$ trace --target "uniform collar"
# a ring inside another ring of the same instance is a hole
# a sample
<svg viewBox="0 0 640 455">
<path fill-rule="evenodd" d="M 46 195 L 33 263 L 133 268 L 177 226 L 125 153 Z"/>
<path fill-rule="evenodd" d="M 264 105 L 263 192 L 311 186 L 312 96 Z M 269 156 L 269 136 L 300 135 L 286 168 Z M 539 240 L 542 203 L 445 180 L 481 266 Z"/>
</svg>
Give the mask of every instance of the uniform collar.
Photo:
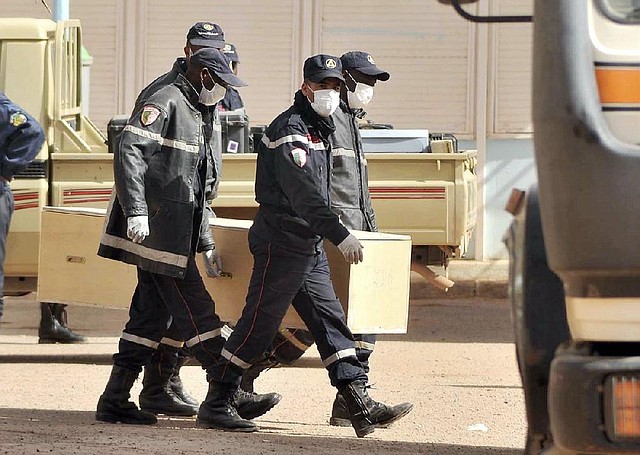
<svg viewBox="0 0 640 455">
<path fill-rule="evenodd" d="M 340 108 L 345 112 L 354 116 L 360 119 L 364 118 L 366 116 L 366 112 L 363 108 L 351 109 L 345 101 L 341 98 L 340 101 Z"/>
<path fill-rule="evenodd" d="M 182 92 L 192 105 L 196 108 L 198 108 L 199 101 L 199 94 L 189 81 L 186 78 L 184 74 L 179 74 L 175 80 L 174 83 Z"/>
<path fill-rule="evenodd" d="M 187 67 L 186 58 L 182 57 L 178 57 L 180 58 L 177 58 L 173 65 L 173 70 L 179 74 L 186 74 Z"/>
</svg>

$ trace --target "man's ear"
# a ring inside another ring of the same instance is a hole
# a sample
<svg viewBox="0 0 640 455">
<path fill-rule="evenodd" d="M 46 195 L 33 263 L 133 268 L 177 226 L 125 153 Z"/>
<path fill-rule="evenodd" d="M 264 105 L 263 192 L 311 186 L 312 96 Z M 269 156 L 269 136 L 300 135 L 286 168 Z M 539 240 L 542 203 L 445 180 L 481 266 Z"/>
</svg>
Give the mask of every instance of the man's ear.
<svg viewBox="0 0 640 455">
<path fill-rule="evenodd" d="M 301 86 L 301 90 L 304 95 L 309 99 L 313 92 L 309 86 L 306 82 L 307 81 L 303 81 Z"/>
</svg>

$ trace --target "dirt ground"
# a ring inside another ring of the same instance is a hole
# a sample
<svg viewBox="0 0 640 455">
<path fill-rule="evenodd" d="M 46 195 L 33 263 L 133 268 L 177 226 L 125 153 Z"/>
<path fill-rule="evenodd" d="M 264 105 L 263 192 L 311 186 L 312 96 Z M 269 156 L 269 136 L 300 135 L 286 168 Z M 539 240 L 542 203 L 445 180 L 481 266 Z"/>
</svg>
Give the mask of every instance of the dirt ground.
<svg viewBox="0 0 640 455">
<path fill-rule="evenodd" d="M 283 395 L 283 401 L 270 412 L 256 420 L 261 431 L 251 434 L 237 434 L 196 428 L 193 418 L 160 418 L 158 425 L 148 427 L 99 423 L 94 420 L 95 404 L 105 385 L 110 369 L 109 355 L 117 348 L 117 339 L 126 319 L 125 311 L 77 307 L 70 308 L 71 326 L 90 337 L 86 345 L 56 346 L 37 345 L 38 305 L 27 297 L 7 300 L 4 322 L 0 325 L 0 454 L 119 454 L 123 453 L 150 454 L 304 454 L 367 453 L 371 455 L 392 454 L 481 454 L 513 455 L 521 453 L 526 429 L 523 398 L 515 361 L 508 303 L 504 300 L 412 301 L 408 335 L 380 336 L 372 361 L 371 381 L 375 386 L 371 396 L 391 404 L 409 400 L 416 406 L 409 415 L 388 429 L 379 429 L 363 439 L 356 438 L 353 429 L 330 427 L 328 421 L 334 394 L 316 351 L 312 349 L 293 367 L 273 369 L 263 374 L 256 383 L 259 391 L 277 391 Z M 199 366 L 185 366 L 182 371 L 183 380 L 194 395 L 203 398 L 206 393 L 204 374 Z M 132 394 L 136 402 L 141 385 L 138 380 Z"/>
</svg>

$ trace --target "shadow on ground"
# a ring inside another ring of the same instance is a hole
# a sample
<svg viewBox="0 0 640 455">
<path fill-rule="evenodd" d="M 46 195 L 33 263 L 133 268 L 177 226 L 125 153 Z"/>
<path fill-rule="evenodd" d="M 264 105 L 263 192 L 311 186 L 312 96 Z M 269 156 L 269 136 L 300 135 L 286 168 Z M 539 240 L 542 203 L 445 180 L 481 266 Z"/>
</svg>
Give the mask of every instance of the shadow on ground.
<svg viewBox="0 0 640 455">
<path fill-rule="evenodd" d="M 3 436 L 0 445 L 0 451 L 7 455 L 20 454 L 50 453 L 112 455 L 116 453 L 156 454 L 173 454 L 177 453 L 204 454 L 240 453 L 247 455 L 270 453 L 323 454 L 335 454 L 366 453 L 370 455 L 394 454 L 481 455 L 515 455 L 521 453 L 519 449 L 492 447 L 475 447 L 446 444 L 416 443 L 378 440 L 372 435 L 362 439 L 332 435 L 320 437 L 304 434 L 304 428 L 293 427 L 281 422 L 260 421 L 261 432 L 249 434 L 228 433 L 197 428 L 193 419 L 161 419 L 157 425 L 148 426 L 104 424 L 95 421 L 93 412 L 8 409 L 0 409 L 0 426 Z M 327 426 L 327 432 L 333 431 Z"/>
<path fill-rule="evenodd" d="M 510 304 L 504 299 L 461 299 L 457 300 L 415 300 L 411 302 L 409 316 L 408 333 L 397 335 L 379 335 L 378 340 L 385 340 L 423 342 L 468 343 L 514 343 L 514 337 L 512 325 Z"/>
</svg>

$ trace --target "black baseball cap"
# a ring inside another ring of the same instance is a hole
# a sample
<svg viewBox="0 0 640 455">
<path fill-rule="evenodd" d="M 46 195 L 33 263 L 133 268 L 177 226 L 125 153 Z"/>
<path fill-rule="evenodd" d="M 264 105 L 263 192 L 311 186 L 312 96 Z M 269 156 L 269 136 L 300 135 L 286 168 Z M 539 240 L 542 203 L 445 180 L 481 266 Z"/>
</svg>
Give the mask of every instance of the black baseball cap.
<svg viewBox="0 0 640 455">
<path fill-rule="evenodd" d="M 228 58 L 220 51 L 214 48 L 202 48 L 193 53 L 190 58 L 190 63 L 195 64 L 208 69 L 221 79 L 230 85 L 236 87 L 246 86 L 247 84 L 239 78 L 235 76 L 230 67 Z"/>
<path fill-rule="evenodd" d="M 344 82 L 344 79 L 342 73 L 342 67 L 340 59 L 334 56 L 325 54 L 319 54 L 308 58 L 304 61 L 303 74 L 304 78 L 316 83 L 318 83 L 327 78 L 336 78 Z"/>
<path fill-rule="evenodd" d="M 196 22 L 189 30 L 187 36 L 187 41 L 191 44 L 198 46 L 205 46 L 220 49 L 224 48 L 225 44 L 224 37 L 224 33 L 221 27 L 217 24 L 209 22 Z"/>
<path fill-rule="evenodd" d="M 235 62 L 239 63 L 239 57 L 235 45 L 228 43 L 227 42 L 222 50 L 222 51 L 231 62 Z"/>
<path fill-rule="evenodd" d="M 382 81 L 386 81 L 390 78 L 390 74 L 379 68 L 370 54 L 362 51 L 351 51 L 344 54 L 340 57 L 343 69 L 348 71 L 349 70 L 354 69 L 366 75 L 373 76 Z"/>
</svg>

